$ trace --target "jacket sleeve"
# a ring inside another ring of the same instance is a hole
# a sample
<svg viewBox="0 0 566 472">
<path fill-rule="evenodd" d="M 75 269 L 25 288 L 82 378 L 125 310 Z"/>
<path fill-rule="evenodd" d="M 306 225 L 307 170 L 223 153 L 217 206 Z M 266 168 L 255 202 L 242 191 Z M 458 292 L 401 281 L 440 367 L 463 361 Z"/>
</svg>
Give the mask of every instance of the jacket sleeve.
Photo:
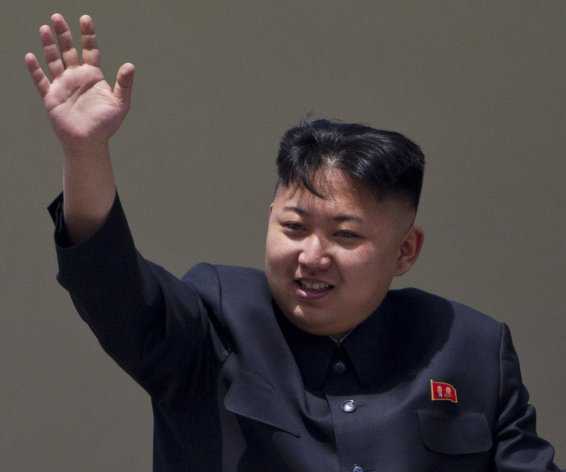
<svg viewBox="0 0 566 472">
<path fill-rule="evenodd" d="M 501 333 L 500 356 L 500 368 L 499 411 L 495 434 L 495 453 L 494 457 L 498 472 L 551 472 L 560 472 L 559 468 L 553 463 L 554 449 L 548 442 L 538 436 L 536 432 L 536 413 L 534 407 L 528 403 L 529 397 L 528 393 L 522 382 L 518 357 L 513 346 L 509 330 L 506 325 L 502 324 Z"/>
<path fill-rule="evenodd" d="M 196 290 L 189 284 L 181 281 L 157 265 L 145 260 L 136 250 L 120 201 L 117 196 L 106 223 L 91 239 L 77 246 L 70 246 L 65 230 L 62 215 L 62 195 L 50 205 L 49 210 L 56 224 L 55 237 L 59 269 L 58 280 L 69 293 L 80 316 L 89 326 L 106 352 L 156 400 L 171 405 L 206 394 L 206 385 L 214 367 L 210 337 L 210 328 L 206 310 Z"/>
</svg>

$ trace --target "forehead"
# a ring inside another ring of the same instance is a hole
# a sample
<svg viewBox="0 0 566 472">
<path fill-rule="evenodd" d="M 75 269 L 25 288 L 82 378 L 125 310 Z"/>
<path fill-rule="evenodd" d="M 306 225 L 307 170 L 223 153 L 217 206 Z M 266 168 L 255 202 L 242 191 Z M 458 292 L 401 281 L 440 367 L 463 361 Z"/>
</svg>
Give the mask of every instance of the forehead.
<svg viewBox="0 0 566 472">
<path fill-rule="evenodd" d="M 372 192 L 364 185 L 338 171 L 329 171 L 322 175 L 316 175 L 313 181 L 316 190 L 320 195 L 316 195 L 302 186 L 297 184 L 278 188 L 273 204 L 275 211 L 281 212 L 290 211 L 308 217 L 321 217 L 331 219 L 355 219 L 369 223 L 376 220 L 384 208 L 382 204 L 378 203 Z"/>
<path fill-rule="evenodd" d="M 320 171 L 312 178 L 315 189 L 321 196 L 316 195 L 299 184 L 279 187 L 275 195 L 272 208 L 276 213 L 290 211 L 311 217 L 320 217 L 330 219 L 354 219 L 365 225 L 381 225 L 385 222 L 402 229 L 411 224 L 415 216 L 415 212 L 406 201 L 389 198 L 379 201 L 369 187 L 341 171 L 333 169 Z"/>
<path fill-rule="evenodd" d="M 352 205 L 361 204 L 377 205 L 377 201 L 374 195 L 366 185 L 349 176 L 342 171 L 331 168 L 317 171 L 313 176 L 312 181 L 314 188 L 318 195 L 316 195 L 299 183 L 292 183 L 287 186 L 279 186 L 274 199 L 295 200 L 309 201 L 308 200 L 324 202 L 331 205 L 340 203 Z"/>
</svg>

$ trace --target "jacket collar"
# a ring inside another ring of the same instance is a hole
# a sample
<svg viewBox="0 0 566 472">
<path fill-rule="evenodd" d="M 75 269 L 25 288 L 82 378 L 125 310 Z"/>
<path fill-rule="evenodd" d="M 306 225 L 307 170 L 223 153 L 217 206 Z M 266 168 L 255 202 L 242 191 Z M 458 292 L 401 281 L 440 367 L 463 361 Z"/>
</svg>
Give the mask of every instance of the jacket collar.
<svg viewBox="0 0 566 472">
<path fill-rule="evenodd" d="M 295 358 L 305 384 L 309 387 L 315 389 L 322 389 L 331 366 L 332 361 L 338 349 L 342 349 L 349 362 L 353 367 L 359 383 L 364 387 L 370 387 L 375 385 L 385 376 L 392 361 L 397 338 L 392 305 L 387 296 L 381 304 L 370 316 L 354 329 L 339 343 L 327 336 L 318 336 L 305 332 L 291 324 L 274 303 L 275 312 L 285 338 Z"/>
</svg>

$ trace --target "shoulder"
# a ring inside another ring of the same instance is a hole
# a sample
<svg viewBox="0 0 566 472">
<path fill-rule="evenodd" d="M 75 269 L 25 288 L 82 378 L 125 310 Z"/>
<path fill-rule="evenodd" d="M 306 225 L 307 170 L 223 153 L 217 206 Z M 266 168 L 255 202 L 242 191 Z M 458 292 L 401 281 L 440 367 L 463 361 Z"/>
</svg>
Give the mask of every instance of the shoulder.
<svg viewBox="0 0 566 472">
<path fill-rule="evenodd" d="M 427 313 L 434 316 L 445 313 L 450 314 L 457 318 L 459 322 L 484 325 L 492 327 L 499 326 L 502 324 L 490 316 L 464 304 L 421 290 L 413 288 L 405 288 L 407 289 L 393 290 L 389 292 L 388 297 L 394 305 L 403 311 L 412 310 L 416 310 L 423 314 Z"/>
<path fill-rule="evenodd" d="M 207 263 L 199 263 L 186 272 L 182 279 L 184 281 L 199 286 L 206 284 L 234 285 L 242 287 L 252 285 L 252 286 L 263 285 L 265 282 L 265 276 L 262 270 L 247 267 L 224 265 L 219 265 Z"/>
<path fill-rule="evenodd" d="M 502 334 L 506 326 L 492 317 L 473 308 L 446 298 L 410 287 L 409 289 L 393 290 L 389 292 L 388 297 L 398 318 L 398 322 L 404 331 L 418 331 L 428 333 L 442 333 L 443 338 L 453 340 L 462 345 L 472 344 L 477 347 L 490 345 L 494 348 L 500 344 Z"/>
<path fill-rule="evenodd" d="M 193 267 L 182 277 L 182 281 L 193 286 L 204 301 L 211 305 L 249 303 L 270 303 L 271 298 L 268 288 L 264 272 L 257 269 L 246 267 L 200 263 Z"/>
<path fill-rule="evenodd" d="M 262 333 L 261 339 L 269 345 L 269 339 L 276 343 L 279 331 L 273 310 L 272 298 L 267 283 L 264 272 L 257 269 L 237 266 L 217 265 L 204 263 L 197 265 L 187 272 L 183 278 L 183 282 L 191 285 L 197 291 L 207 313 L 217 332 L 225 336 L 224 344 L 234 346 L 229 349 L 237 349 L 237 346 L 246 346 L 246 350 L 253 352 L 261 351 L 263 348 L 250 349 L 251 339 L 259 339 L 258 333 Z M 269 332 L 276 339 L 266 337 Z"/>
</svg>

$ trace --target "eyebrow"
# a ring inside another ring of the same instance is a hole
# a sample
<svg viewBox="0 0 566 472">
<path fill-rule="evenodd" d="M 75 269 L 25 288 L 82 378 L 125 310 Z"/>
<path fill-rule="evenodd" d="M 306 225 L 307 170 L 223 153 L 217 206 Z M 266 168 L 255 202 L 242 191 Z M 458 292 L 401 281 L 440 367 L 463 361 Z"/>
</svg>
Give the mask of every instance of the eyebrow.
<svg viewBox="0 0 566 472">
<path fill-rule="evenodd" d="M 339 214 L 332 217 L 331 220 L 338 222 L 351 221 L 355 221 L 361 223 L 363 222 L 363 219 L 355 215 L 349 214 Z M 283 208 L 284 211 L 290 211 L 298 214 L 301 216 L 309 217 L 310 213 L 304 209 L 296 206 L 285 205 Z"/>
</svg>

